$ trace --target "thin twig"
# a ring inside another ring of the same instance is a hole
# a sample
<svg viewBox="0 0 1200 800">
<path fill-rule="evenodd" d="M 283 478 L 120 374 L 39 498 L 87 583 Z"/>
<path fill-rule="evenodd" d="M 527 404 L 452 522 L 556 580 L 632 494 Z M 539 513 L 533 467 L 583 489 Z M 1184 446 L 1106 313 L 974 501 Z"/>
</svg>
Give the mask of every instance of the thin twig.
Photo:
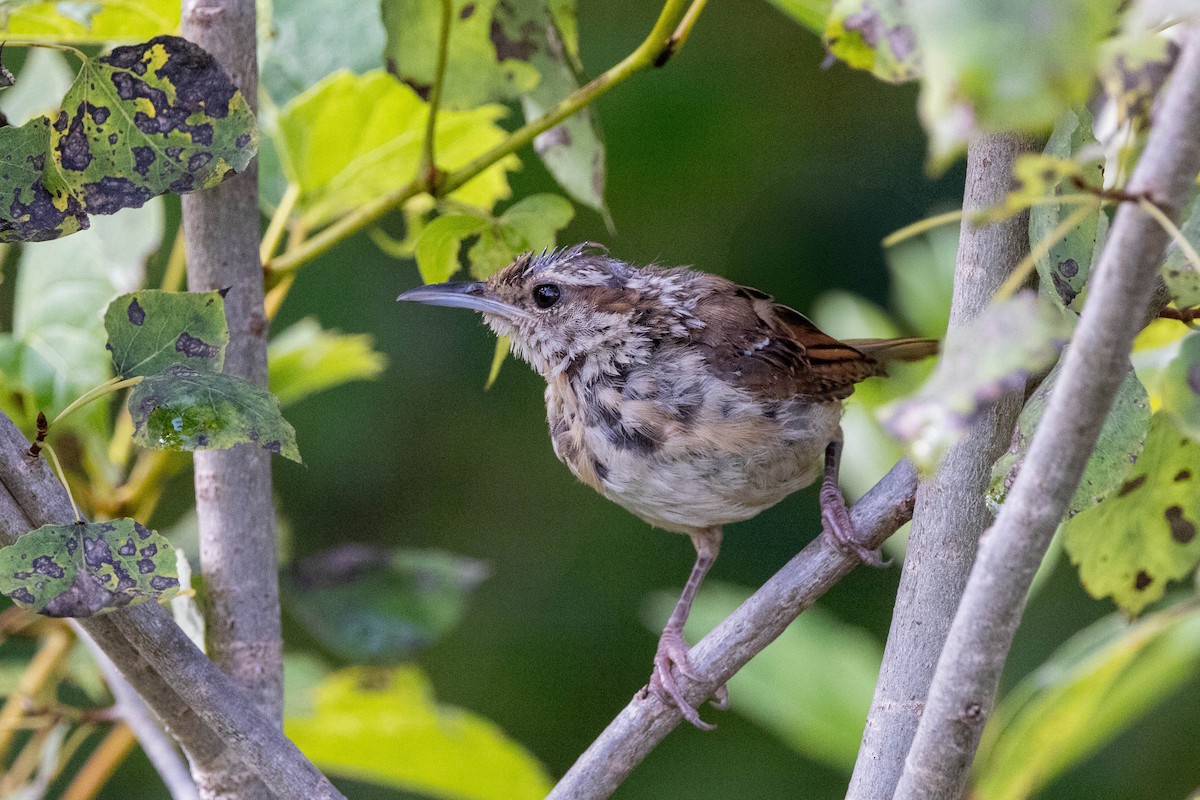
<svg viewBox="0 0 1200 800">
<path fill-rule="evenodd" d="M 1169 236 L 1139 205 L 1124 202 L 1119 209 L 1089 284 L 1089 299 L 1025 461 L 993 527 L 985 535 L 937 667 L 926 706 L 894 798 L 898 800 L 956 800 L 961 797 L 981 733 L 993 707 L 999 679 L 1019 623 L 1031 581 L 1074 492 L 1123 376 L 1134 336 L 1142 323 L 1139 310 L 1148 307 Z M 1200 168 L 1200 29 L 1186 31 L 1183 49 L 1159 103 L 1146 147 L 1127 187 L 1129 194 L 1147 197 L 1162 209 L 1179 209 Z"/>
<path fill-rule="evenodd" d="M 441 14 L 436 65 L 434 77 L 428 100 L 428 116 L 422 146 L 422 153 L 415 180 L 422 181 L 431 192 L 435 192 L 441 178 L 441 173 L 436 164 L 435 149 L 436 125 L 442 97 L 449 49 L 449 42 L 453 13 L 452 0 L 441 0 Z"/>
<path fill-rule="evenodd" d="M 688 661 L 706 680 L 697 683 L 682 676 L 678 682 L 689 703 L 699 704 L 784 631 L 797 616 L 861 562 L 857 558 L 835 549 L 820 535 L 688 652 Z M 633 770 L 683 719 L 679 710 L 643 688 L 582 755 L 548 796 L 547 800 L 601 800 L 610 796 Z M 855 528 L 867 536 L 869 548 L 876 548 L 911 517 L 917 474 L 911 463 L 902 460 L 850 510 Z"/>
</svg>

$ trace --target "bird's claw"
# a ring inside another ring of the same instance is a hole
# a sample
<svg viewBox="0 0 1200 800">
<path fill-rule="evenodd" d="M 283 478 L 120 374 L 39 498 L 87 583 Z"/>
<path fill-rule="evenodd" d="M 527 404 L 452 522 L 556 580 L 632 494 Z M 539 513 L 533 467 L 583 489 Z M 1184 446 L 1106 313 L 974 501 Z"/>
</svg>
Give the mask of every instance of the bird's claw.
<svg viewBox="0 0 1200 800">
<path fill-rule="evenodd" d="M 702 677 L 692 666 L 687 658 L 688 648 L 681 632 L 669 629 L 662 633 L 654 659 L 654 667 L 649 684 L 649 689 L 669 704 L 676 706 L 686 720 L 699 729 L 707 731 L 713 730 L 715 726 L 703 721 L 695 708 L 688 704 L 679 687 L 672 672 L 673 665 L 680 674 L 694 681 L 703 681 Z"/>
<path fill-rule="evenodd" d="M 835 488 L 833 492 L 821 492 L 821 513 L 823 524 L 823 536 L 838 551 L 857 556 L 863 563 L 876 568 L 885 568 L 891 566 L 892 560 L 883 558 L 879 550 L 866 547 L 863 543 L 864 538 L 853 524 L 843 498 Z"/>
</svg>

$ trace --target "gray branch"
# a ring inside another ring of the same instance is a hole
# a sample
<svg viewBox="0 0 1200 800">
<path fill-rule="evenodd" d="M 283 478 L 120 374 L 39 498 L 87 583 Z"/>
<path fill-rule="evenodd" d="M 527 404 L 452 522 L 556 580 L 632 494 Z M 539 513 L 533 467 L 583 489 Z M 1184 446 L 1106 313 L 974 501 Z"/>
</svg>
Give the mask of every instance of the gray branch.
<svg viewBox="0 0 1200 800">
<path fill-rule="evenodd" d="M 707 680 L 697 683 L 680 676 L 680 685 L 688 702 L 700 703 L 778 636 L 803 611 L 861 562 L 835 549 L 820 535 L 703 639 L 689 652 L 689 661 Z M 616 717 L 571 768 L 549 795 L 548 800 L 598 800 L 609 797 L 631 772 L 682 719 L 679 710 L 643 689 Z M 900 462 L 850 510 L 856 528 L 870 538 L 869 547 L 877 547 L 911 517 L 916 483 L 915 469 L 906 461 Z"/>
<path fill-rule="evenodd" d="M 1007 447 L 1022 402 L 1019 394 L 1009 394 L 972 422 L 964 439 L 950 449 L 935 475 L 918 486 L 912 527 L 883 662 L 847 797 L 853 800 L 872 800 L 891 796 L 897 784 L 923 708 L 936 661 L 943 646 L 976 553 L 979 536 L 993 521 L 983 497 L 993 464 Z M 1028 250 L 1028 213 L 983 228 L 963 224 L 959 243 L 948 337 L 976 317 L 988 304 L 995 291 Z M 984 135 L 970 144 L 963 204 L 965 213 L 999 206 L 1009 189 L 1015 158 L 1033 143 L 1010 133 Z"/>
<path fill-rule="evenodd" d="M 200 565 L 207 592 L 209 649 L 215 662 L 239 684 L 267 718 L 280 726 L 282 713 L 282 642 L 279 613 L 275 521 L 272 502 L 270 453 L 249 443 L 229 450 L 198 452 L 194 456 L 196 501 L 200 536 Z M 263 274 L 258 251 L 259 233 L 257 161 L 247 171 L 211 190 L 185 195 L 182 202 L 189 290 L 228 289 L 224 303 L 231 334 L 225 360 L 225 372 L 267 386 L 267 324 L 263 304 Z M 188 0 L 183 7 L 183 33 L 217 58 L 252 105 L 257 95 L 255 0 Z M 240 774 L 196 774 L 205 796 L 246 798 L 263 796 Z"/>
<path fill-rule="evenodd" d="M 279 730 L 277 724 L 260 713 L 228 676 L 219 670 L 191 641 L 160 605 L 149 603 L 78 621 L 79 625 L 109 657 L 184 750 L 194 769 L 213 774 L 251 771 L 278 797 L 346 800 Z M 31 459 L 26 453 L 30 443 L 5 415 L 0 414 L 0 546 L 9 545 L 26 532 L 46 524 L 73 524 L 75 516 L 65 492 L 42 459 Z"/>
<path fill-rule="evenodd" d="M 1165 231 L 1135 204 L 1122 204 L 1089 285 L 1089 296 L 1079 328 L 1065 356 L 1062 371 L 1024 463 L 994 526 L 986 533 L 932 682 L 925 710 L 894 797 L 898 800 L 956 800 L 961 797 L 984 724 L 992 709 L 1000 677 L 1034 575 L 1073 494 L 1123 375 L 1133 340 L 1140 326 L 1140 310 L 1149 305 L 1169 237 Z M 1158 107 L 1146 149 L 1125 190 L 1145 196 L 1175 218 L 1200 168 L 1200 31 L 1192 29 Z"/>
</svg>

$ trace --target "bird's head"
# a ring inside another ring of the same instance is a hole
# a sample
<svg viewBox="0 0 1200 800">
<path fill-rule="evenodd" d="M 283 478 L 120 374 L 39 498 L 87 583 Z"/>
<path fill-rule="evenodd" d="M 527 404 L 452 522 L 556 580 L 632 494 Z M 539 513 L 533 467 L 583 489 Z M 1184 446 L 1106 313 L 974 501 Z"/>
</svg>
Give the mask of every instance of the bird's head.
<svg viewBox="0 0 1200 800">
<path fill-rule="evenodd" d="M 680 285 L 690 271 L 635 267 L 610 257 L 597 245 L 583 244 L 537 255 L 523 255 L 485 281 L 425 285 L 401 294 L 398 300 L 472 309 L 481 312 L 487 325 L 498 335 L 510 336 L 514 352 L 548 379 L 570 368 L 584 373 L 613 374 L 646 358 L 655 339 L 672 329 L 687 326 L 688 304 Z"/>
</svg>

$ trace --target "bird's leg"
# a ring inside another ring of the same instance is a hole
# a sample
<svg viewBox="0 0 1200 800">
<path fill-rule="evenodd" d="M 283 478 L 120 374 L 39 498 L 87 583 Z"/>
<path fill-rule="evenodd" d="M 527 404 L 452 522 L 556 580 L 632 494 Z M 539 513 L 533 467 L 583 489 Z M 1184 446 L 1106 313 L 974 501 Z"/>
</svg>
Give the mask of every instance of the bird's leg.
<svg viewBox="0 0 1200 800">
<path fill-rule="evenodd" d="M 838 550 L 856 555 L 867 565 L 880 568 L 890 566 L 891 561 L 883 559 L 879 551 L 867 548 L 863 537 L 854 526 L 839 485 L 839 473 L 842 448 L 842 438 L 840 428 L 837 436 L 826 448 L 824 477 L 819 496 L 819 502 L 823 525 L 823 535 Z"/>
<path fill-rule="evenodd" d="M 703 721 L 696 710 L 686 702 L 672 672 L 673 664 L 682 675 L 697 681 L 704 680 L 690 664 L 687 657 L 688 646 L 683 637 L 683 630 L 698 588 L 717 557 L 723 532 L 720 528 L 710 528 L 691 535 L 697 554 L 695 563 L 684 589 L 673 610 L 660 638 L 654 660 L 654 667 L 650 681 L 650 689 L 667 701 L 677 707 L 691 724 L 703 730 L 711 730 L 715 727 Z M 716 693 L 718 701 L 727 702 L 727 696 L 722 687 Z"/>
</svg>

